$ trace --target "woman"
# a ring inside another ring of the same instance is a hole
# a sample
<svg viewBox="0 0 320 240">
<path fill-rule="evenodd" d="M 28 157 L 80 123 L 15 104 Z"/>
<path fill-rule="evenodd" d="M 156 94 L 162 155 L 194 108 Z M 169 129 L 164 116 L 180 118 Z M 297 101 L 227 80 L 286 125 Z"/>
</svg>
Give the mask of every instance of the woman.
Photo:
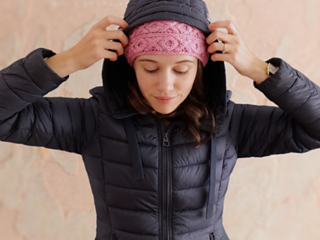
<svg viewBox="0 0 320 240">
<path fill-rule="evenodd" d="M 219 21 L 209 24 L 207 7 L 203 1 L 146 1 L 130 0 L 124 18 L 109 16 L 94 25 L 84 38 L 76 45 L 67 51 L 57 54 L 47 49 L 37 49 L 0 72 L 0 140 L 5 141 L 62 150 L 81 154 L 83 158 L 93 192 L 97 214 L 97 240 L 112 239 L 176 239 L 191 240 L 228 239 L 222 224 L 223 202 L 232 170 L 238 157 L 262 156 L 292 152 L 305 152 L 320 147 L 320 134 L 319 87 L 280 58 L 272 58 L 265 62 L 255 57 L 247 48 L 235 26 L 229 21 Z M 47 98 L 42 97 L 57 87 L 74 72 L 88 67 L 105 57 L 103 68 L 103 86 L 89 90 L 93 96 L 89 99 Z M 258 106 L 230 102 L 231 92 L 226 90 L 225 70 L 223 61 L 229 62 L 239 73 L 252 79 L 254 86 L 280 107 Z M 105 31 L 110 24 L 121 26 L 117 31 Z M 273 72 L 267 75 L 268 62 L 274 66 Z M 226 28 L 229 33 L 222 33 L 216 28 Z"/>
</svg>

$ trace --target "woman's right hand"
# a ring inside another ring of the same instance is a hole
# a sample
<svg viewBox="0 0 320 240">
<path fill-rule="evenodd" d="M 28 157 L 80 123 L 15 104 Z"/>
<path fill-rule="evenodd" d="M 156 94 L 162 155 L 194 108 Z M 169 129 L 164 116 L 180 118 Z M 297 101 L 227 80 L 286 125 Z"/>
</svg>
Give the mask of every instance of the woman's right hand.
<svg viewBox="0 0 320 240">
<path fill-rule="evenodd" d="M 88 33 L 83 37 L 80 42 L 70 49 L 71 56 L 73 56 L 74 61 L 80 70 L 88 68 L 96 62 L 104 58 L 108 58 L 112 61 L 116 61 L 118 57 L 124 53 L 124 48 L 128 43 L 128 39 L 121 29 L 117 30 L 106 30 L 106 28 L 112 24 L 117 25 L 123 28 L 128 27 L 128 24 L 121 18 L 113 16 L 107 16 L 99 22 L 92 26 Z M 121 42 L 109 41 L 112 39 L 119 39 Z M 109 51 L 109 49 L 116 50 L 116 52 Z"/>
<path fill-rule="evenodd" d="M 127 36 L 123 33 L 122 29 L 116 30 L 106 30 L 106 28 L 112 24 L 117 25 L 123 28 L 128 27 L 128 24 L 121 18 L 109 15 L 91 27 L 88 33 L 73 47 L 61 53 L 55 55 L 45 60 L 51 69 L 57 73 L 60 77 L 64 77 L 76 71 L 86 69 L 98 61 L 104 58 L 110 59 L 112 61 L 116 61 L 118 57 L 124 53 L 124 48 L 129 42 Z M 115 39 L 121 40 L 120 42 L 110 41 Z M 109 51 L 111 50 L 115 50 L 117 52 Z"/>
</svg>

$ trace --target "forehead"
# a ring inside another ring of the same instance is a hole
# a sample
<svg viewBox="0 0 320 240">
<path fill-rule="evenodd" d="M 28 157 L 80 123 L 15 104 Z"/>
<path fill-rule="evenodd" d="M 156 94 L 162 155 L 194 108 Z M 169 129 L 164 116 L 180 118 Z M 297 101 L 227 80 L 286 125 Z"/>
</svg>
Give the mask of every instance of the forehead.
<svg viewBox="0 0 320 240">
<path fill-rule="evenodd" d="M 195 63 L 197 62 L 197 58 L 193 56 L 189 55 L 172 55 L 158 54 L 155 54 L 151 55 L 139 55 L 136 59 L 135 61 L 139 63 L 146 63 L 165 64 L 169 64 L 188 63 Z"/>
</svg>

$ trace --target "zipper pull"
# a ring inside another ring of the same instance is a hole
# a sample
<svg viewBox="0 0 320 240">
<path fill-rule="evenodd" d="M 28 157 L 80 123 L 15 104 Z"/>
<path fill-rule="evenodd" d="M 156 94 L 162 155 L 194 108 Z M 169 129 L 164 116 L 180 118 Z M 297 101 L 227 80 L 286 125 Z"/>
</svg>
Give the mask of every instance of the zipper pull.
<svg viewBox="0 0 320 240">
<path fill-rule="evenodd" d="M 212 232 L 210 235 L 210 240 L 215 240 L 214 234 Z"/>
<path fill-rule="evenodd" d="M 163 142 L 163 146 L 167 146 L 165 147 L 170 146 L 169 142 L 168 133 L 166 132 L 164 135 Z"/>
</svg>

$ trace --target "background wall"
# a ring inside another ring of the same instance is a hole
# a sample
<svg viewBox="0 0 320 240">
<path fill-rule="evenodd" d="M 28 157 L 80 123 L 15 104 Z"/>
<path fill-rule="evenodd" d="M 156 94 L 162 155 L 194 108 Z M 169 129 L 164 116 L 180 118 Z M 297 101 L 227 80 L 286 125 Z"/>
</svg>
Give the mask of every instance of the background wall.
<svg viewBox="0 0 320 240">
<path fill-rule="evenodd" d="M 95 215 L 91 191 L 81 158 L 75 154 L 0 142 L 0 240 L 62 240 L 66 239 L 93 240 L 95 233 Z M 239 159 L 232 175 L 225 203 L 224 224 L 231 240 L 280 240 L 320 239 L 320 150 L 314 150 L 304 154 L 290 154 L 261 158 Z M 227 0 L 206 0 L 212 21 L 230 19 L 238 29 L 252 53 L 264 61 L 272 57 L 279 57 L 320 85 L 320 32 L 320 1 L 316 0 Z M 58 53 L 75 45 L 89 30 L 91 26 L 108 15 L 122 16 L 129 0 L 0 0 L 0 70 L 38 47 L 48 48 Z M 89 68 L 72 74 L 67 82 L 47 95 L 70 97 L 89 97 L 88 89 L 101 84 L 102 59 Z M 231 99 L 235 102 L 275 106 L 263 94 L 254 88 L 252 80 L 238 74 L 230 64 L 226 63 L 228 88 L 234 92 Z"/>
</svg>

